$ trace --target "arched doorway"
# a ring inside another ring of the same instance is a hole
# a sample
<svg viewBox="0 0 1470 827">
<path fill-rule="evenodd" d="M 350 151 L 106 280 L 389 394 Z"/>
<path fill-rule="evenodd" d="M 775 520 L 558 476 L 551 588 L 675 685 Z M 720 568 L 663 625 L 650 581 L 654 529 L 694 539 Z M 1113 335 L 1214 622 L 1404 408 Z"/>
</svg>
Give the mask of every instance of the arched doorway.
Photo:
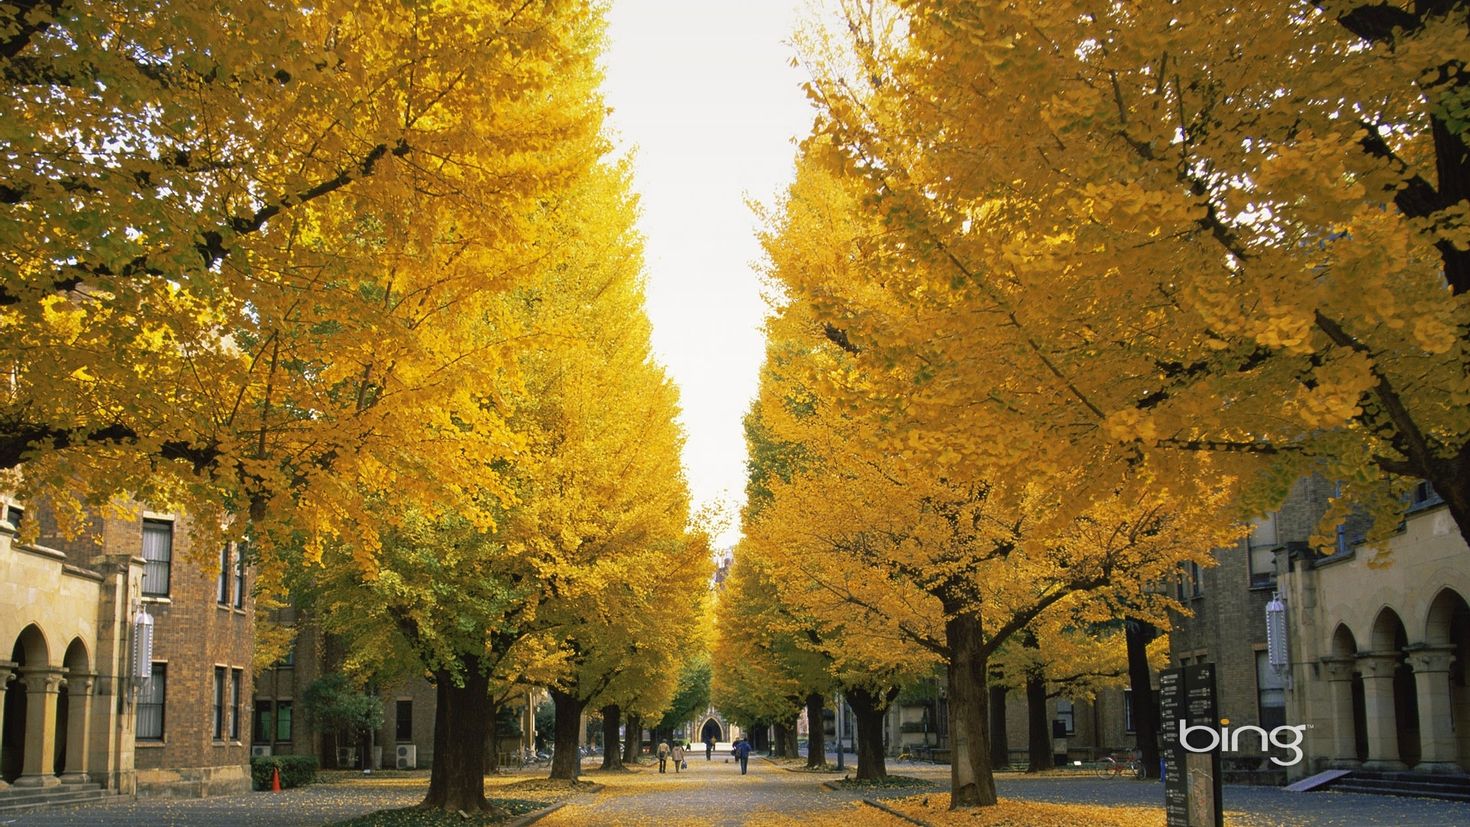
<svg viewBox="0 0 1470 827">
<path fill-rule="evenodd" d="M 1467 686 L 1467 663 L 1470 659 L 1470 605 L 1455 589 L 1445 588 L 1440 591 L 1430 605 L 1426 618 L 1424 644 L 1410 658 L 1415 670 L 1420 701 L 1424 754 L 1421 759 L 1426 771 L 1458 771 L 1470 765 L 1470 696 Z"/>
<path fill-rule="evenodd" d="M 68 776 L 67 781 L 86 782 L 87 762 L 87 748 L 93 677 L 90 672 L 90 661 L 85 645 L 80 638 L 74 638 L 67 648 L 63 661 L 66 678 L 58 693 L 55 758 L 54 768 L 57 775 Z"/>
<path fill-rule="evenodd" d="M 712 738 L 717 742 L 721 742 L 726 740 L 723 735 L 723 730 L 720 724 L 713 718 L 709 718 L 704 723 L 699 730 L 701 743 L 708 743 Z"/>
<path fill-rule="evenodd" d="M 1404 625 L 1396 612 L 1386 607 L 1378 613 L 1371 631 L 1371 650 L 1364 658 L 1371 664 L 1365 668 L 1365 704 L 1370 736 L 1369 741 L 1370 761 L 1396 767 L 1400 762 L 1412 766 L 1420 760 L 1421 752 L 1417 694 L 1413 672 L 1404 654 L 1408 644 Z M 1393 733 L 1383 732 L 1385 726 L 1393 728 Z M 1375 727 L 1379 730 L 1375 739 Z"/>
<path fill-rule="evenodd" d="M 6 782 L 14 782 L 24 771 L 25 751 L 28 734 L 28 687 L 26 683 L 26 669 L 44 668 L 49 662 L 49 651 L 44 636 L 34 623 L 24 629 L 17 638 L 12 650 L 10 660 L 14 662 L 17 676 L 6 689 L 4 700 L 3 735 L 0 735 L 0 775 Z"/>
<path fill-rule="evenodd" d="M 1358 647 L 1354 636 L 1346 624 L 1339 624 L 1334 632 L 1331 643 L 1331 656 L 1328 660 L 1328 677 L 1331 687 L 1334 723 L 1334 760 L 1345 766 L 1354 766 L 1368 760 L 1368 746 L 1363 675 L 1357 664 Z"/>
</svg>

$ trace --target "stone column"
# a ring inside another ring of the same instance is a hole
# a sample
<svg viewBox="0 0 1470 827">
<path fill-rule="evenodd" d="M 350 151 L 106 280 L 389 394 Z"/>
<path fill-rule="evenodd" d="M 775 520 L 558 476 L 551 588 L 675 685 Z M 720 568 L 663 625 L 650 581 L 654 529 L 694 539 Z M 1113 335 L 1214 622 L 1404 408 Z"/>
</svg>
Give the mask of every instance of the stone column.
<svg viewBox="0 0 1470 827">
<path fill-rule="evenodd" d="M 90 733 L 92 705 L 96 674 L 77 674 L 68 676 L 68 730 L 66 734 L 66 769 L 60 780 L 66 784 L 80 784 L 89 782 Z"/>
<path fill-rule="evenodd" d="M 14 675 L 16 663 L 8 661 L 0 661 L 0 743 L 3 743 L 4 713 L 4 705 L 7 686 Z M 9 784 L 0 777 L 0 793 L 9 788 Z"/>
<path fill-rule="evenodd" d="M 1356 724 L 1352 701 L 1352 675 L 1356 664 L 1352 657 L 1328 657 L 1322 659 L 1328 678 L 1333 720 L 1333 757 L 1330 763 L 1335 768 L 1346 769 L 1360 767 L 1355 740 Z"/>
<path fill-rule="evenodd" d="M 1414 671 L 1420 721 L 1421 761 L 1414 769 L 1419 772 L 1459 773 L 1463 771 L 1457 763 L 1458 745 L 1456 741 L 1449 671 L 1454 654 L 1453 646 L 1424 646 L 1411 649 L 1408 656 Z"/>
<path fill-rule="evenodd" d="M 1357 662 L 1363 678 L 1369 760 L 1363 764 L 1364 769 L 1396 771 L 1407 769 L 1400 759 L 1394 695 L 1394 675 L 1400 656 L 1395 652 L 1371 652 L 1358 655 Z"/>
<path fill-rule="evenodd" d="M 26 686 L 27 697 L 26 734 L 24 750 L 24 766 L 22 774 L 15 782 L 15 786 L 42 787 L 60 784 L 54 773 L 55 744 L 58 694 L 63 674 L 61 669 L 42 667 L 38 668 L 22 668 L 21 674 Z"/>
</svg>

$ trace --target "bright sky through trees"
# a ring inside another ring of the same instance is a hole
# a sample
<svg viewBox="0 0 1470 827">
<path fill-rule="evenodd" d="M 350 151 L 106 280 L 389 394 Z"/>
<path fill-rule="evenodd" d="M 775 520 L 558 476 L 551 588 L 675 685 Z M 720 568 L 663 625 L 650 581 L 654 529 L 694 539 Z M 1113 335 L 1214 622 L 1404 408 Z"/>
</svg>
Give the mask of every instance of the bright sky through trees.
<svg viewBox="0 0 1470 827">
<path fill-rule="evenodd" d="M 764 344 L 760 326 L 765 309 L 753 263 L 759 255 L 754 216 L 744 201 L 747 196 L 769 203 L 792 179 L 795 137 L 809 132 L 812 114 L 800 89 L 805 74 L 789 65 L 795 50 L 788 43 L 804 4 L 798 0 L 698 0 L 615 0 L 612 5 L 604 89 L 620 147 L 635 151 L 635 188 L 641 199 L 640 228 L 647 238 L 648 312 L 654 324 L 654 349 L 679 386 L 688 441 L 684 450 L 684 468 L 697 506 L 720 498 L 738 508 L 745 477 L 745 445 L 740 421 L 755 393 Z M 716 540 L 720 546 L 734 544 L 735 527 Z"/>
</svg>

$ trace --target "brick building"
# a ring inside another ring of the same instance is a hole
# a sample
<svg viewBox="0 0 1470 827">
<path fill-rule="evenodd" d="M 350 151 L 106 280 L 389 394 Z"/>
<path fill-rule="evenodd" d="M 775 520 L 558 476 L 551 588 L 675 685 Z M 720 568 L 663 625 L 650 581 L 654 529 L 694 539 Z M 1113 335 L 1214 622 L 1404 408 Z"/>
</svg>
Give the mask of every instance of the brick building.
<svg viewBox="0 0 1470 827">
<path fill-rule="evenodd" d="M 253 610 L 243 549 L 232 544 L 218 550 L 192 549 L 187 516 L 124 506 L 108 516 L 94 515 L 79 538 L 62 537 L 46 508 L 5 502 L 7 521 L 0 524 L 0 642 L 11 642 L 10 659 L 0 663 L 4 715 L 0 720 L 0 771 L 18 790 L 75 784 L 127 795 L 205 795 L 249 790 L 248 749 L 242 737 L 249 731 Z M 19 543 L 17 521 L 37 520 L 38 543 Z M 151 652 L 139 642 L 152 637 Z"/>
</svg>

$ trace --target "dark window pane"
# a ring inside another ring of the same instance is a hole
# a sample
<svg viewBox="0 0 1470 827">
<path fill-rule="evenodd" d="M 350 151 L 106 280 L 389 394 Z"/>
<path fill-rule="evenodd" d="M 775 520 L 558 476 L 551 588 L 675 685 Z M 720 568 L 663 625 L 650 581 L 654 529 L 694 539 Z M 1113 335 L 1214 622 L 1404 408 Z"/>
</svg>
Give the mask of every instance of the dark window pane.
<svg viewBox="0 0 1470 827">
<path fill-rule="evenodd" d="M 408 700 L 398 700 L 396 706 L 396 741 L 412 741 L 412 702 Z"/>
<path fill-rule="evenodd" d="M 229 546 L 225 545 L 221 549 L 219 563 L 220 568 L 217 585 L 217 603 L 226 604 L 229 598 L 229 579 L 230 559 Z"/>
<path fill-rule="evenodd" d="M 216 667 L 214 671 L 213 735 L 214 739 L 222 739 L 224 734 L 225 699 L 226 667 Z"/>
<path fill-rule="evenodd" d="M 240 735 L 242 674 L 242 669 L 233 669 L 230 676 L 231 684 L 231 701 L 230 736 L 231 740 L 239 740 Z"/>
<path fill-rule="evenodd" d="M 246 545 L 241 543 L 236 545 L 236 554 L 235 577 L 233 596 L 233 603 L 236 608 L 242 608 L 245 594 L 246 560 Z"/>
<path fill-rule="evenodd" d="M 252 741 L 256 743 L 269 743 L 271 739 L 273 716 L 271 700 L 257 700 L 254 705 L 254 714 L 252 730 Z"/>
<path fill-rule="evenodd" d="M 276 701 L 276 740 L 288 742 L 292 740 L 292 701 Z"/>
</svg>

